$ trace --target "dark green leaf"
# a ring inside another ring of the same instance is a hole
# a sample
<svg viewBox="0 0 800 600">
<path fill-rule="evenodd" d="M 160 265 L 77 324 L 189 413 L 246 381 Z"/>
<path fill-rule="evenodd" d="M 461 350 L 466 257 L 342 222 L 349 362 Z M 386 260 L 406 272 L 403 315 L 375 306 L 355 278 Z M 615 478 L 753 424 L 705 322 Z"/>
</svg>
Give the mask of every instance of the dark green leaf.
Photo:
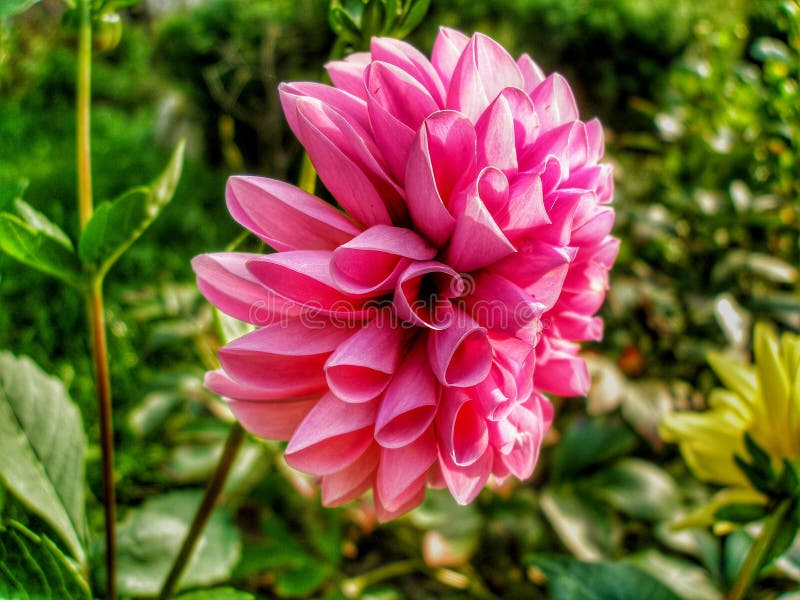
<svg viewBox="0 0 800 600">
<path fill-rule="evenodd" d="M 401 25 L 394 30 L 393 35 L 401 39 L 406 37 L 421 23 L 428 11 L 430 6 L 430 0 L 411 0 L 411 5 L 408 11 L 403 17 Z"/>
<path fill-rule="evenodd" d="M 200 492 L 180 491 L 165 494 L 148 500 L 130 513 L 129 518 L 118 528 L 118 583 L 121 595 L 156 595 L 186 534 L 200 500 Z M 207 586 L 227 580 L 239 559 L 241 548 L 241 536 L 227 512 L 217 507 L 199 540 L 197 551 L 189 563 L 185 574 L 181 581 L 181 587 Z"/>
<path fill-rule="evenodd" d="M 0 597 L 7 599 L 54 600 L 90 600 L 92 596 L 85 580 L 53 542 L 46 537 L 39 537 L 20 524 L 12 521 L 4 528 L 0 526 Z"/>
<path fill-rule="evenodd" d="M 528 558 L 528 562 L 540 569 L 547 576 L 552 600 L 679 600 L 678 596 L 656 579 L 630 564 L 618 563 L 586 563 L 569 558 L 541 555 L 535 555 Z"/>
<path fill-rule="evenodd" d="M 247 592 L 237 590 L 231 587 L 221 587 L 207 590 L 199 590 L 179 595 L 174 600 L 255 600 L 255 596 Z"/>
<path fill-rule="evenodd" d="M 773 479 L 775 475 L 769 454 L 755 442 L 749 433 L 745 433 L 744 436 L 745 446 L 752 459 L 752 463 L 755 468 L 762 472 L 767 479 Z"/>
<path fill-rule="evenodd" d="M 0 3 L 0 19 L 6 18 L 25 11 L 40 1 L 38 0 L 3 0 Z"/>
<path fill-rule="evenodd" d="M 315 592 L 332 575 L 332 568 L 328 565 L 312 560 L 297 567 L 292 568 L 279 574 L 276 581 L 275 590 L 279 596 L 288 598 L 305 597 Z"/>
<path fill-rule="evenodd" d="M 134 242 L 156 218 L 160 212 L 172 198 L 176 189 L 182 168 L 185 143 L 181 142 L 175 149 L 165 170 L 150 186 L 131 189 L 115 200 L 102 203 L 95 212 L 82 233 L 79 244 L 79 253 L 82 260 L 86 263 L 95 265 L 99 274 L 103 275 Z"/>
<path fill-rule="evenodd" d="M 684 600 L 716 600 L 722 596 L 721 592 L 711 580 L 707 571 L 692 562 L 663 554 L 653 549 L 649 549 L 629 556 L 625 561 L 639 568 L 661 582 Z"/>
<path fill-rule="evenodd" d="M 62 232 L 54 237 L 49 226 L 44 229 L 37 228 L 22 217 L 8 212 L 0 213 L 0 249 L 22 263 L 60 279 L 79 289 L 83 284 L 80 262 L 72 250 L 64 244 L 66 237 Z M 45 222 L 55 228 L 50 221 Z M 40 212 L 35 215 L 41 216 Z"/>
<path fill-rule="evenodd" d="M 357 43 L 361 38 L 361 33 L 358 26 L 344 8 L 336 5 L 332 2 L 329 15 L 329 22 L 332 29 L 336 35 L 350 43 Z"/>
<path fill-rule="evenodd" d="M 0 211 L 6 211 L 13 212 L 12 204 L 15 200 L 22 199 L 25 191 L 29 184 L 28 179 L 19 179 L 21 180 L 5 181 L 0 181 Z"/>
<path fill-rule="evenodd" d="M 767 514 L 767 508 L 764 504 L 732 504 L 724 506 L 717 511 L 714 516 L 715 520 L 726 521 L 734 523 L 744 524 L 761 519 Z"/>
<path fill-rule="evenodd" d="M 725 537 L 723 553 L 722 572 L 726 586 L 730 587 L 734 584 L 752 544 L 752 538 L 747 532 L 742 529 L 733 531 Z"/>
<path fill-rule="evenodd" d="M 84 513 L 84 464 L 85 442 L 81 418 L 76 407 L 69 398 L 61 381 L 44 373 L 28 358 L 16 358 L 8 353 L 0 353 L 0 479 L 5 486 L 26 508 L 48 523 L 63 540 L 74 557 L 81 563 L 84 559 L 84 552 L 81 542 L 86 529 Z"/>
<path fill-rule="evenodd" d="M 573 421 L 563 434 L 553 454 L 553 474 L 560 479 L 568 479 L 578 474 L 585 469 L 631 451 L 636 446 L 636 437 L 626 426 L 617 419 L 588 418 L 578 418 Z"/>
</svg>

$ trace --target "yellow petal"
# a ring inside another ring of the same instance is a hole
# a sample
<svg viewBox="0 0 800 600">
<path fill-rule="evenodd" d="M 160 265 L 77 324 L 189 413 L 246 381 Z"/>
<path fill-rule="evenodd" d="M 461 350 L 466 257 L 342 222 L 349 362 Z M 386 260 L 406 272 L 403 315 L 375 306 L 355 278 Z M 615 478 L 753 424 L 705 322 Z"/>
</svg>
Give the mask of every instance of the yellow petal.
<svg viewBox="0 0 800 600">
<path fill-rule="evenodd" d="M 781 355 L 790 383 L 789 416 L 789 426 L 792 442 L 792 457 L 800 457 L 800 336 L 788 333 L 784 333 L 781 337 Z"/>
<path fill-rule="evenodd" d="M 708 407 L 732 411 L 731 412 L 735 415 L 741 418 L 744 423 L 749 423 L 752 418 L 752 407 L 737 394 L 722 388 L 713 389 L 708 399 Z"/>
<path fill-rule="evenodd" d="M 754 402 L 758 391 L 755 371 L 750 366 L 728 356 L 724 354 L 711 351 L 708 355 L 708 362 L 723 384 L 730 390 L 738 394 L 745 400 L 749 402 Z"/>
<path fill-rule="evenodd" d="M 754 351 L 759 389 L 765 410 L 767 422 L 771 424 L 771 431 L 762 440 L 768 444 L 764 447 L 769 450 L 771 446 L 775 453 L 785 456 L 791 456 L 793 443 L 790 427 L 789 416 L 789 381 L 782 362 L 777 338 L 773 330 L 764 323 L 758 323 L 755 328 Z M 760 426 L 761 422 L 754 424 Z"/>
<path fill-rule="evenodd" d="M 751 488 L 739 487 L 725 488 L 713 496 L 710 501 L 694 509 L 687 514 L 670 523 L 669 528 L 674 531 L 689 528 L 704 528 L 714 523 L 714 515 L 722 508 L 728 505 L 742 503 L 749 504 L 753 503 L 762 504 L 767 503 L 767 498 Z"/>
</svg>

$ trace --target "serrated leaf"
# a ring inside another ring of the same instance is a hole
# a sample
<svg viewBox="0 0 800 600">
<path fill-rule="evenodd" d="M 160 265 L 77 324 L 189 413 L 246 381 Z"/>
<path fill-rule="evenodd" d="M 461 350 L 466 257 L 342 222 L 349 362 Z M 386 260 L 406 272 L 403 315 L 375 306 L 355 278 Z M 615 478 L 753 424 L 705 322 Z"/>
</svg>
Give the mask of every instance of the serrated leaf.
<svg viewBox="0 0 800 600">
<path fill-rule="evenodd" d="M 81 288 L 83 284 L 81 265 L 76 255 L 64 244 L 64 240 L 59 236 L 54 237 L 46 230 L 38 229 L 19 216 L 8 212 L 0 213 L 0 249 L 18 261 L 31 267 L 58 278 L 77 288 Z"/>
<path fill-rule="evenodd" d="M 237 590 L 231 587 L 221 587 L 207 590 L 199 590 L 179 595 L 174 600 L 255 600 L 255 596 L 247 592 Z"/>
<path fill-rule="evenodd" d="M 78 571 L 51 540 L 44 536 L 37 536 L 22 525 L 12 521 L 4 528 L 0 526 L 0 597 L 5 599 L 60 600 L 64 599 L 79 600 L 92 598 L 88 585 Z"/>
<path fill-rule="evenodd" d="M 149 499 L 132 511 L 126 521 L 118 527 L 118 583 L 120 594 L 138 596 L 154 595 L 158 593 L 183 540 L 200 501 L 201 493 L 193 491 L 177 491 Z M 212 515 L 198 542 L 196 551 L 189 563 L 180 585 L 185 588 L 212 585 L 228 579 L 241 554 L 241 534 L 233 524 L 230 514 L 218 508 Z"/>
<path fill-rule="evenodd" d="M 547 576 L 552 600 L 680 600 L 677 595 L 655 578 L 630 564 L 605 562 L 587 563 L 568 558 L 540 555 L 534 555 L 526 560 L 537 567 Z"/>
<path fill-rule="evenodd" d="M 3 0 L 0 4 L 0 19 L 11 17 L 27 10 L 40 1 L 41 0 Z"/>
<path fill-rule="evenodd" d="M 113 201 L 104 202 L 97 208 L 82 233 L 79 244 L 79 253 L 82 260 L 86 263 L 95 265 L 99 275 L 103 276 L 122 254 L 130 247 L 155 219 L 167 203 L 172 199 L 179 180 L 183 162 L 185 142 L 180 142 L 174 151 L 166 168 L 151 185 L 131 189 Z"/>
<path fill-rule="evenodd" d="M 0 479 L 5 487 L 29 510 L 45 521 L 63 540 L 78 562 L 83 563 L 85 556 L 81 540 L 86 530 L 84 511 L 84 465 L 85 443 L 83 428 L 78 410 L 69 398 L 63 384 L 57 379 L 47 375 L 27 357 L 17 358 L 8 353 L 0 353 Z"/>
</svg>

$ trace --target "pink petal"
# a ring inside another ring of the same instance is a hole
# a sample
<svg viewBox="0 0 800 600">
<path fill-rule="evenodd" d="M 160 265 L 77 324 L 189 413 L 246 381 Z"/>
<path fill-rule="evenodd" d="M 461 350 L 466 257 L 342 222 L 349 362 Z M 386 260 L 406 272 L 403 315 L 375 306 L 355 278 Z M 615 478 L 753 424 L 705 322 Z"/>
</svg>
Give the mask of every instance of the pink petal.
<svg viewBox="0 0 800 600">
<path fill-rule="evenodd" d="M 397 448 L 413 442 L 429 427 L 435 416 L 438 402 L 437 384 L 428 364 L 425 336 L 420 336 L 411 351 L 407 354 L 388 387 L 380 406 L 375 425 L 375 440 L 385 448 Z"/>
<path fill-rule="evenodd" d="M 520 480 L 525 480 L 531 476 L 538 458 L 542 439 L 545 430 L 541 418 L 531 412 L 523 406 L 517 406 L 509 417 L 509 421 L 514 424 L 517 431 L 512 449 L 503 456 L 502 460 L 512 474 Z"/>
<path fill-rule="evenodd" d="M 524 83 L 523 89 L 527 94 L 531 94 L 536 87 L 545 79 L 545 75 L 541 68 L 533 61 L 529 54 L 523 53 L 517 61 L 517 65 L 521 72 L 523 77 Z"/>
<path fill-rule="evenodd" d="M 458 388 L 449 388 L 444 390 L 442 397 L 442 402 L 436 416 L 436 428 L 441 452 L 446 453 L 452 458 L 455 465 L 462 466 L 467 466 L 472 464 L 482 456 L 488 445 L 488 431 L 485 418 L 479 404 L 466 390 Z"/>
<path fill-rule="evenodd" d="M 588 161 L 589 143 L 585 124 L 580 121 L 570 121 L 543 133 L 530 147 L 520 159 L 520 163 L 526 166 L 526 169 L 535 165 L 544 165 L 552 157 L 556 157 L 560 163 L 563 180 L 570 172 L 586 165 Z"/>
<path fill-rule="evenodd" d="M 252 176 L 235 176 L 228 179 L 226 195 L 228 209 L 235 220 L 254 233 L 266 243 L 279 251 L 299 249 L 316 250 L 332 250 L 358 234 L 359 230 L 342 213 L 320 199 L 293 186 L 276 180 Z"/>
<path fill-rule="evenodd" d="M 573 224 L 576 212 L 581 203 L 594 196 L 593 192 L 573 189 L 559 189 L 548 196 L 546 207 L 551 224 L 533 227 L 528 230 L 528 237 L 558 246 L 565 246 L 570 244 Z"/>
<path fill-rule="evenodd" d="M 301 423 L 291 438 L 285 452 L 285 459 L 290 466 L 304 472 L 319 476 L 329 475 L 347 467 L 360 457 L 370 446 L 373 442 L 372 430 L 378 406 L 378 400 L 355 404 L 344 402 L 330 393 L 323 396 Z"/>
<path fill-rule="evenodd" d="M 439 455 L 439 464 L 443 478 L 451 494 L 458 504 L 465 505 L 473 501 L 485 485 L 492 470 L 493 453 L 491 448 L 487 448 L 487 450 L 479 459 L 468 466 L 462 467 L 455 464 L 450 456 L 440 448 Z"/>
<path fill-rule="evenodd" d="M 410 75 L 415 80 L 421 83 L 440 108 L 444 108 L 445 89 L 439 76 L 428 59 L 418 50 L 408 43 L 394 39 L 373 37 L 371 41 L 371 54 L 373 60 L 388 63 L 400 68 Z"/>
<path fill-rule="evenodd" d="M 329 358 L 325 365 L 327 380 L 330 390 L 341 400 L 358 403 L 373 399 L 384 391 L 398 366 L 403 349 L 406 331 L 387 319 L 384 314 L 378 316 L 340 345 Z"/>
<path fill-rule="evenodd" d="M 537 366 L 535 370 L 534 383 L 537 388 L 556 395 L 569 397 L 574 396 L 584 396 L 589 391 L 590 379 L 585 361 L 576 355 L 578 349 L 577 345 L 544 337 L 537 348 Z"/>
<path fill-rule="evenodd" d="M 210 391 L 223 397 L 236 400 L 274 402 L 287 401 L 287 398 L 283 396 L 277 396 L 269 390 L 243 384 L 233 379 L 221 369 L 206 372 L 204 379 L 204 386 Z M 315 393 L 312 397 L 316 400 L 320 395 Z"/>
<path fill-rule="evenodd" d="M 445 90 L 449 87 L 451 78 L 460 57 L 470 40 L 467 36 L 457 30 L 445 27 L 440 27 L 433 48 L 431 61 L 442 82 Z"/>
<path fill-rule="evenodd" d="M 398 318 L 405 322 L 433 329 L 443 329 L 449 326 L 454 316 L 453 309 L 450 299 L 461 295 L 464 291 L 462 278 L 447 265 L 434 261 L 411 263 L 398 277 L 393 303 Z"/>
<path fill-rule="evenodd" d="M 282 402 L 265 402 L 241 400 L 233 400 L 227 403 L 235 417 L 247 431 L 261 438 L 273 440 L 289 440 L 300 423 L 318 402 L 317 398 L 297 400 Z"/>
<path fill-rule="evenodd" d="M 322 314 L 353 315 L 358 318 L 366 300 L 350 296 L 337 289 L 330 273 L 331 252 L 298 250 L 261 256 L 248 261 L 247 267 L 254 277 L 275 294 L 293 301 L 312 311 Z"/>
<path fill-rule="evenodd" d="M 339 289 L 351 294 L 362 294 L 386 292 L 394 288 L 398 275 L 411 261 L 402 259 L 427 260 L 434 257 L 437 251 L 428 245 L 426 241 L 411 230 L 383 225 L 375 225 L 335 250 L 331 262 L 331 276 Z"/>
<path fill-rule="evenodd" d="M 380 496 L 383 506 L 389 510 L 395 510 L 417 492 L 421 479 L 423 486 L 430 466 L 437 460 L 437 449 L 435 436 L 432 428 L 428 427 L 426 431 L 413 442 L 398 448 L 382 448 L 375 485 L 376 493 Z"/>
<path fill-rule="evenodd" d="M 497 224 L 476 189 L 471 193 L 464 194 L 464 204 L 462 209 L 456 213 L 456 221 L 451 240 L 445 254 L 447 263 L 460 272 L 469 272 L 488 266 L 515 252 L 514 247 Z"/>
<path fill-rule="evenodd" d="M 476 124 L 478 159 L 478 165 L 483 166 L 490 165 L 495 167 L 507 174 L 517 171 L 517 157 L 516 153 L 514 116 L 509 103 L 505 96 L 501 94 L 493 101 L 480 117 Z"/>
<path fill-rule="evenodd" d="M 351 54 L 343 60 L 328 62 L 325 67 L 333 83 L 336 87 L 364 100 L 366 99 L 366 89 L 363 76 L 365 70 L 367 66 L 371 61 L 371 57 L 369 53 L 365 52 L 357 52 Z"/>
<path fill-rule="evenodd" d="M 432 371 L 444 386 L 468 387 L 477 384 L 488 375 L 492 359 L 492 351 L 486 335 L 486 329 L 480 326 L 464 312 L 457 310 L 452 325 L 442 331 L 433 330 L 429 333 L 428 344 L 429 359 Z"/>
<path fill-rule="evenodd" d="M 559 73 L 553 73 L 538 85 L 530 94 L 537 112 L 542 132 L 548 131 L 562 124 L 577 120 L 579 116 L 577 105 L 568 82 Z"/>
<path fill-rule="evenodd" d="M 377 518 L 380 523 L 385 523 L 401 516 L 421 504 L 425 496 L 425 478 L 423 477 L 417 482 L 415 486 L 410 487 L 403 497 L 395 501 L 394 505 L 389 509 L 385 504 L 376 489 L 374 496 L 375 506 L 377 514 Z"/>
<path fill-rule="evenodd" d="M 589 149 L 587 158 L 587 162 L 591 164 L 595 163 L 601 159 L 604 153 L 604 133 L 601 122 L 596 118 L 586 122 L 586 129 Z"/>
<path fill-rule="evenodd" d="M 299 128 L 296 105 L 297 99 L 303 97 L 313 98 L 319 100 L 330 107 L 343 116 L 359 131 L 370 132 L 370 123 L 366 105 L 364 98 L 363 83 L 360 83 L 362 90 L 359 96 L 354 95 L 336 87 L 314 82 L 292 82 L 290 83 L 281 83 L 278 87 L 280 99 L 284 113 L 292 131 L 297 132 Z"/>
<path fill-rule="evenodd" d="M 527 292 L 547 310 L 553 306 L 561 293 L 571 262 L 574 258 L 576 253 L 576 249 L 565 247 L 558 247 L 536 241 L 525 243 L 518 253 L 510 255 L 492 266 L 492 272 L 499 274 L 514 282 Z"/>
<path fill-rule="evenodd" d="M 474 388 L 476 399 L 481 409 L 481 413 L 488 421 L 497 421 L 505 419 L 509 411 L 515 406 L 517 393 L 516 388 L 516 382 L 512 374 L 494 361 L 488 377 Z"/>
<path fill-rule="evenodd" d="M 374 442 L 361 456 L 348 466 L 339 471 L 322 477 L 321 488 L 323 505 L 327 507 L 339 506 L 357 498 L 373 486 L 375 478 L 375 474 L 380 456 L 380 449 Z"/>
<path fill-rule="evenodd" d="M 246 263 L 252 258 L 259 255 L 243 253 L 217 253 L 196 256 L 192 260 L 192 267 L 196 274 L 198 287 L 202 294 L 215 306 L 227 314 L 239 320 L 259 325 L 267 325 L 286 318 L 299 315 L 299 305 L 278 296 L 260 284 L 246 268 Z"/>
<path fill-rule="evenodd" d="M 329 355 L 353 333 L 352 329 L 330 326 L 314 329 L 309 327 L 300 318 L 283 323 L 278 323 L 264 327 L 237 339 L 221 348 L 218 353 L 221 364 L 227 374 L 241 384 L 263 390 L 266 398 L 275 399 L 297 398 L 323 392 L 327 387 L 323 366 Z"/>
<path fill-rule="evenodd" d="M 570 311 L 563 311 L 558 313 L 554 320 L 556 328 L 560 337 L 573 341 L 600 341 L 603 336 L 603 321 L 599 318 L 594 318 L 589 315 L 582 314 Z"/>
<path fill-rule="evenodd" d="M 531 228 L 552 224 L 545 208 L 542 181 L 538 174 L 528 173 L 520 173 L 515 177 L 510 189 L 507 216 L 502 220 L 497 220 L 504 232 L 510 239 L 526 235 Z"/>
<path fill-rule="evenodd" d="M 615 219 L 615 213 L 613 209 L 609 208 L 602 208 L 597 211 L 591 219 L 572 232 L 570 243 L 576 246 L 587 246 L 596 244 L 609 235 L 613 226 Z"/>
<path fill-rule="evenodd" d="M 447 106 L 464 114 L 473 122 L 477 121 L 483 111 L 500 93 L 506 87 L 524 87 L 523 77 L 513 58 L 497 42 L 482 34 L 476 33 L 470 40 L 463 52 L 456 66 L 448 89 Z"/>
<path fill-rule="evenodd" d="M 450 199 L 462 178 L 471 174 L 474 162 L 476 141 L 474 128 L 464 117 L 452 111 L 442 111 L 432 115 L 425 120 L 410 150 L 405 180 L 408 206 L 414 224 L 434 245 L 441 246 L 446 242 L 454 228 L 455 222 L 448 209 Z"/>
</svg>

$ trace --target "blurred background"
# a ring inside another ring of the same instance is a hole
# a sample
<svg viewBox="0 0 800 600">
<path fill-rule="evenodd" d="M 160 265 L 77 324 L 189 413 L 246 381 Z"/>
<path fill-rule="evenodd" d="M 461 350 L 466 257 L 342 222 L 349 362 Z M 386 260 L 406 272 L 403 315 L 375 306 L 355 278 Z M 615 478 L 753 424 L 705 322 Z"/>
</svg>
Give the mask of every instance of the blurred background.
<svg viewBox="0 0 800 600">
<path fill-rule="evenodd" d="M 686 598 L 718 598 L 741 562 L 742 532 L 717 537 L 702 529 L 674 533 L 666 526 L 713 492 L 689 477 L 674 448 L 664 446 L 655 429 L 661 415 L 676 408 L 700 408 L 716 380 L 704 362 L 707 350 L 727 347 L 745 354 L 753 320 L 765 318 L 788 330 L 800 331 L 800 48 L 797 4 L 792 18 L 781 0 L 433 0 L 428 16 L 408 40 L 428 54 L 439 24 L 492 35 L 515 55 L 528 51 L 546 72 L 561 71 L 573 86 L 584 118 L 599 116 L 606 128 L 607 160 L 615 165 L 617 226 L 622 245 L 605 308 L 606 339 L 587 348 L 594 380 L 590 398 L 556 402 L 559 415 L 533 482 L 509 485 L 463 508 L 434 493 L 411 517 L 377 528 L 366 504 L 323 511 L 309 482 L 284 466 L 276 444 L 249 441 L 226 492 L 227 508 L 216 517 L 215 569 L 194 569 L 190 585 L 226 581 L 265 597 L 367 597 L 380 599 L 442 597 L 544 597 L 540 573 L 527 566 L 526 556 L 543 551 L 568 553 L 585 560 L 625 558 L 667 579 Z M 209 308 L 195 289 L 189 261 L 197 253 L 223 250 L 241 231 L 224 209 L 224 184 L 230 173 L 249 173 L 296 180 L 302 151 L 283 120 L 276 91 L 281 80 L 319 80 L 335 38 L 328 24 L 327 0 L 148 0 L 119 12 L 122 24 L 110 22 L 96 30 L 93 81 L 93 162 L 96 201 L 113 198 L 131 185 L 157 175 L 177 140 L 186 137 L 188 158 L 175 199 L 113 271 L 106 286 L 116 421 L 118 494 L 122 507 L 121 586 L 128 594 L 152 594 L 156 560 L 137 552 L 136 523 L 170 493 L 172 510 L 201 489 L 219 454 L 227 426 L 216 399 L 202 389 L 202 376 L 216 349 Z M 77 233 L 74 102 L 75 35 L 58 2 L 47 0 L 11 20 L 0 21 L 0 202 L 27 184 L 26 199 L 73 235 Z M 82 411 L 90 440 L 98 439 L 83 301 L 78 294 L 0 254 L 0 348 L 29 356 L 65 382 Z M 774 598 L 800 581 L 800 546 L 796 545 L 757 597 Z M 99 447 L 90 444 L 88 473 L 91 491 L 100 493 Z M 90 498 L 93 525 L 102 526 L 98 502 Z M 405 565 L 394 573 L 379 570 L 389 563 Z"/>
</svg>

